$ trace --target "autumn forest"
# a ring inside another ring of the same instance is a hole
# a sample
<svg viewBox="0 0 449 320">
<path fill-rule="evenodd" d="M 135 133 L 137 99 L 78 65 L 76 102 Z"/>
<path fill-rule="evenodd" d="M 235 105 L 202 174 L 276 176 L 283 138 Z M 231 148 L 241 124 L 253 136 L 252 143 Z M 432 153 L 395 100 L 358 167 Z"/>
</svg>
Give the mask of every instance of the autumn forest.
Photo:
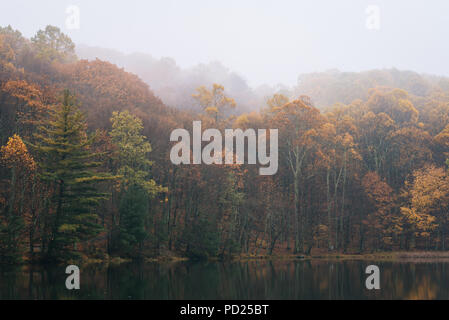
<svg viewBox="0 0 449 320">
<path fill-rule="evenodd" d="M 28 39 L 13 27 L 0 27 L 0 262 L 9 264 L 120 259 L 230 259 L 238 257 L 326 254 L 332 253 L 351 254 L 397 251 L 444 251 L 449 249 L 449 79 L 393 69 L 351 73 L 330 72 L 304 75 L 300 85 L 292 90 L 278 90 L 260 99 L 246 99 L 244 108 L 223 83 L 202 83 L 188 93 L 184 109 L 182 97 L 170 93 L 177 105 L 167 103 L 151 87 L 139 76 L 105 60 L 79 58 L 71 39 L 56 27 L 48 26 Z M 279 129 L 279 169 L 274 176 L 259 176 L 258 167 L 250 164 L 216 165 L 174 165 L 170 160 L 170 133 L 179 127 L 192 131 L 192 122 L 200 119 L 204 128 Z"/>
</svg>

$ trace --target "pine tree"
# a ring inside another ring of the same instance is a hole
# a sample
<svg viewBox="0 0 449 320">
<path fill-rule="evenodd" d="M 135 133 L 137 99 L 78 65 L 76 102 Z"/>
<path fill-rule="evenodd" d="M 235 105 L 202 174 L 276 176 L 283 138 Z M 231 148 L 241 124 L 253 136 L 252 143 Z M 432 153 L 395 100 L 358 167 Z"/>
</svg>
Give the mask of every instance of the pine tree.
<svg viewBox="0 0 449 320">
<path fill-rule="evenodd" d="M 48 213 L 49 229 L 49 235 L 47 251 L 47 259 L 52 260 L 58 260 L 74 258 L 78 257 L 77 248 L 77 243 L 91 239 L 100 232 L 101 228 L 97 221 L 98 217 L 94 209 L 100 201 L 107 198 L 107 194 L 100 193 L 95 189 L 98 183 L 114 177 L 94 170 L 102 164 L 93 160 L 97 155 L 91 151 L 91 145 L 96 135 L 89 136 L 86 132 L 87 127 L 84 114 L 79 111 L 74 96 L 66 89 L 63 95 L 63 101 L 50 113 L 50 117 L 39 129 L 39 133 L 35 135 L 37 142 L 34 146 L 40 156 L 41 179 L 49 184 L 53 191 L 53 195 Z"/>
</svg>

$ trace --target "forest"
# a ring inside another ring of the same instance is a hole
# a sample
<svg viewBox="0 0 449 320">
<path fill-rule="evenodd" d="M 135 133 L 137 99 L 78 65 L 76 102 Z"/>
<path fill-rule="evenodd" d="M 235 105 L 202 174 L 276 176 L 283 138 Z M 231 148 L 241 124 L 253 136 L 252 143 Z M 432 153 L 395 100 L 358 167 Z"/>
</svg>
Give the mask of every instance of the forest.
<svg viewBox="0 0 449 320">
<path fill-rule="evenodd" d="M 0 264 L 58 262 L 95 259 L 106 260 L 116 257 L 139 260 L 180 257 L 194 259 L 227 259 L 244 256 L 268 256 L 379 252 L 424 250 L 443 251 L 449 249 L 449 161 L 449 79 L 393 69 L 350 73 L 332 71 L 301 76 L 296 87 L 272 92 L 262 98 L 247 88 L 243 105 L 223 83 L 203 83 L 191 88 L 180 84 L 180 75 L 168 90 L 166 85 L 172 77 L 159 67 L 159 73 L 165 76 L 157 96 L 142 78 L 148 77 L 156 84 L 159 77 L 150 74 L 144 75 L 134 74 L 106 60 L 78 58 L 74 42 L 56 27 L 48 26 L 29 39 L 10 26 L 0 28 Z M 279 129 L 279 168 L 275 175 L 259 176 L 258 167 L 246 164 L 218 165 L 174 165 L 170 160 L 170 132 L 181 127 L 192 133 L 193 121 L 202 121 L 202 128 Z M 182 94 L 176 94 L 177 84 Z"/>
</svg>

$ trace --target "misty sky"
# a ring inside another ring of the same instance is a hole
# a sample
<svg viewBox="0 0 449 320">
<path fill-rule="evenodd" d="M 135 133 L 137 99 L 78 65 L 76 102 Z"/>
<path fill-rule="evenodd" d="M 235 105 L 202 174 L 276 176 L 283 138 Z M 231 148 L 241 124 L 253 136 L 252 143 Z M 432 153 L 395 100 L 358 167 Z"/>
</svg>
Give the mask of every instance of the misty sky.
<svg viewBox="0 0 449 320">
<path fill-rule="evenodd" d="M 56 0 L 22 1 L 0 0 L 0 26 L 10 24 L 28 37 L 48 24 L 57 25 L 77 43 L 116 49 L 128 53 L 137 51 L 148 53 L 157 58 L 166 56 L 174 58 L 181 67 L 187 67 L 216 60 L 243 76 L 251 85 L 284 83 L 290 85 L 295 84 L 300 73 L 320 71 L 337 68 L 343 71 L 356 71 L 377 68 L 395 68 L 449 76 L 449 1 L 445 0 L 370 0 L 320 0 L 316 1 L 284 0 L 230 0 L 222 1 L 206 0 L 124 1 L 102 0 Z M 80 30 L 67 30 L 65 23 L 67 16 L 66 9 L 70 4 L 80 7 Z M 380 8 L 380 30 L 370 30 L 365 26 L 368 15 L 365 11 L 370 4 Z"/>
</svg>

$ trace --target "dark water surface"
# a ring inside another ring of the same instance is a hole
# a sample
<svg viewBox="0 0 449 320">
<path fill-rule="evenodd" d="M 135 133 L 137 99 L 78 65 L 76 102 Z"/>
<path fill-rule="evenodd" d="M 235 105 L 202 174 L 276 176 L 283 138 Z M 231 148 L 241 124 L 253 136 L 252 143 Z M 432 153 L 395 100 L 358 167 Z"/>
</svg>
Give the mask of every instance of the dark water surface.
<svg viewBox="0 0 449 320">
<path fill-rule="evenodd" d="M 300 261 L 201 262 L 125 264 L 110 267 L 92 266 L 81 267 L 81 290 L 68 291 L 65 286 L 65 267 L 28 267 L 0 269 L 0 299 L 229 299 L 449 299 L 449 262 L 391 262 L 357 261 L 304 260 Z M 366 290 L 365 285 L 366 276 L 365 269 L 370 263 L 380 267 L 380 290 Z"/>
</svg>

